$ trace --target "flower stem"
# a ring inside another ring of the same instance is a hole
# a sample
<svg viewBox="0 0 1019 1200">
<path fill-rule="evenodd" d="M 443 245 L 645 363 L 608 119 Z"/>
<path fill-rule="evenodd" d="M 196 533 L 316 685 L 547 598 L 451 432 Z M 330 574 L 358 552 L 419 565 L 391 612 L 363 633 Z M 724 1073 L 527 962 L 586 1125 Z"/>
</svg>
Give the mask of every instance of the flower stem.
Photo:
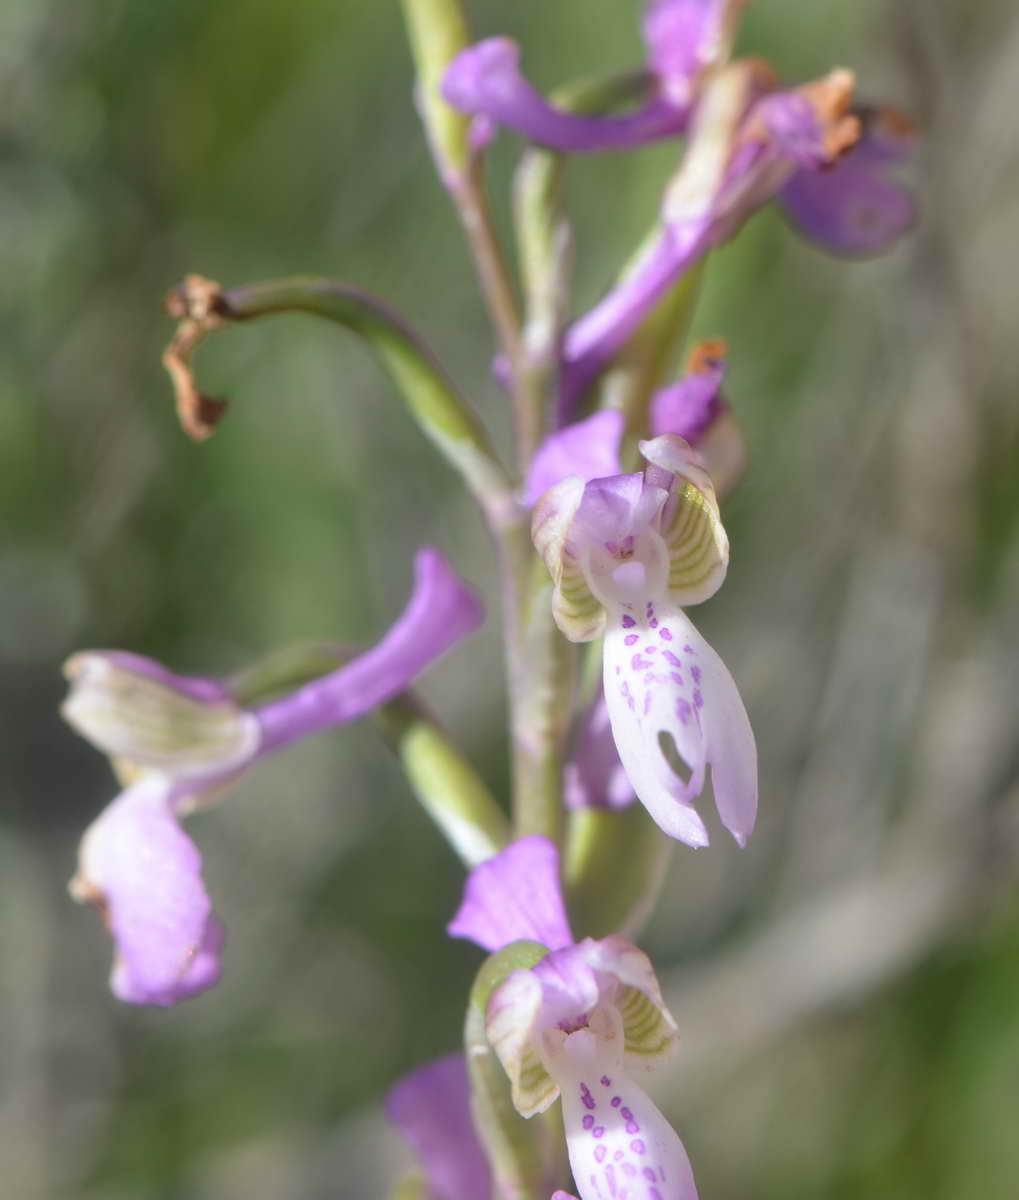
<svg viewBox="0 0 1019 1200">
<path fill-rule="evenodd" d="M 464 479 L 485 513 L 494 532 L 520 521 L 508 479 L 474 413 L 457 392 L 434 356 L 401 317 L 372 295 L 321 276 L 297 276 L 226 289 L 193 275 L 171 292 L 166 303 L 172 314 L 181 318 L 181 325 L 164 359 L 174 378 L 180 410 L 207 411 L 191 375 L 190 358 L 203 336 L 229 322 L 242 322 L 282 313 L 305 312 L 343 325 L 364 339 L 392 379 L 420 428 Z M 224 403 L 219 401 L 214 420 L 219 418 Z M 211 425 L 197 435 L 209 436 Z"/>
</svg>

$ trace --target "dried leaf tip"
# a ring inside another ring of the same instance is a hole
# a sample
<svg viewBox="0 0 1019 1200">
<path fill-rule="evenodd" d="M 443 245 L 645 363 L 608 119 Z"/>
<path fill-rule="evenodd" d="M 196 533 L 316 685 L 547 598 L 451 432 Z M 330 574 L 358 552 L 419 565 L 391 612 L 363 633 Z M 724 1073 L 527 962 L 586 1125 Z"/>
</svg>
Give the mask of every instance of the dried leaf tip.
<svg viewBox="0 0 1019 1200">
<path fill-rule="evenodd" d="M 193 441 L 203 441 L 211 436 L 226 410 L 227 399 L 205 395 L 198 389 L 191 364 L 193 354 L 206 335 L 222 324 L 222 288 L 218 283 L 198 275 L 188 275 L 167 294 L 164 304 L 166 311 L 179 322 L 177 330 L 163 354 L 162 361 L 170 376 L 174 388 L 177 416 L 184 431 Z"/>
</svg>

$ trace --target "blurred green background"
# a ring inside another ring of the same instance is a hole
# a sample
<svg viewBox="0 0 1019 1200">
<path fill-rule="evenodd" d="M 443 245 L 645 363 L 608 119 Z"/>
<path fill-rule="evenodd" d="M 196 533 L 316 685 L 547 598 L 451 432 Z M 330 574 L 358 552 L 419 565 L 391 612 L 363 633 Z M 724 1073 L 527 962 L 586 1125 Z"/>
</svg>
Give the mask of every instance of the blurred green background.
<svg viewBox="0 0 1019 1200">
<path fill-rule="evenodd" d="M 411 102 L 410 63 L 395 1 L 4 0 L 0 7 L 0 679 L 3 803 L 0 819 L 0 1191 L 14 1200 L 208 1200 L 382 1197 L 408 1157 L 381 1117 L 380 1095 L 402 1072 L 454 1046 L 477 951 L 442 935 L 463 878 L 369 723 L 320 737 L 269 763 L 191 827 L 230 940 L 222 986 L 172 1012 L 131 1010 L 107 993 L 110 946 L 97 918 L 65 895 L 79 833 L 115 791 L 106 763 L 58 720 L 62 659 L 77 647 L 120 645 L 202 674 L 234 670 L 276 645 L 305 638 L 370 641 L 403 606 L 414 547 L 436 543 L 494 599 L 490 553 L 480 521 L 358 343 L 322 323 L 287 317 L 215 338 L 200 356 L 202 384 L 234 399 L 219 435 L 198 447 L 179 434 L 158 356 L 171 331 L 160 297 L 192 269 L 230 284 L 305 270 L 360 283 L 400 306 L 434 346 L 505 445 L 509 419 L 487 367 L 493 347 L 454 219 L 426 154 Z M 740 43 L 796 81 L 841 64 L 857 68 L 862 93 L 906 108 L 926 133 L 912 176 L 923 202 L 923 226 L 887 259 L 850 265 L 823 258 L 765 212 L 712 261 L 697 330 L 731 342 L 730 396 L 751 443 L 752 469 L 726 510 L 734 558 L 727 586 L 696 618 L 739 679 L 761 746 L 762 818 L 750 849 L 677 850 L 665 897 L 642 942 L 655 957 L 683 1035 L 683 1054 L 655 1092 L 685 1138 L 704 1200 L 1012 1199 L 1019 1176 L 1019 895 L 1019 691 L 1017 220 L 1019 17 L 1011 0 L 756 0 Z M 475 31 L 520 37 L 529 71 L 542 86 L 638 62 L 637 0 L 477 0 Z M 577 228 L 576 308 L 597 297 L 652 219 L 674 148 L 576 162 L 568 197 Z M 497 788 L 505 792 L 500 651 L 491 629 L 431 674 L 423 690 Z M 501 214 L 518 141 L 503 135 L 493 156 Z"/>
</svg>

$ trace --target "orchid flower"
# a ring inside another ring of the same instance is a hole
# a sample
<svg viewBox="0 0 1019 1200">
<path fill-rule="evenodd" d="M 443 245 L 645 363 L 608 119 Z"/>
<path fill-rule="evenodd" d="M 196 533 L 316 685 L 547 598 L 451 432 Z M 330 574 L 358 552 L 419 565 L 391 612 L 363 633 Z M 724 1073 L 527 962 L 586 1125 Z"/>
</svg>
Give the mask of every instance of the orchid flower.
<svg viewBox="0 0 1019 1200">
<path fill-rule="evenodd" d="M 754 212 L 774 197 L 800 169 L 816 170 L 834 163 L 859 137 L 860 121 L 848 111 L 855 79 L 849 71 L 834 71 L 822 79 L 790 91 L 775 91 L 772 75 L 760 62 L 740 61 L 717 73 L 706 85 L 693 118 L 686 156 L 663 201 L 661 231 L 621 283 L 565 332 L 562 353 L 562 410 L 570 412 L 579 396 L 620 349 L 671 286 L 707 252 L 732 237 Z"/>
<path fill-rule="evenodd" d="M 425 1172 L 430 1196 L 437 1200 L 488 1200 L 491 1194 L 491 1172 L 474 1128 L 470 1107 L 470 1087 L 464 1054 L 455 1053 L 424 1065 L 397 1083 L 386 1096 L 385 1106 L 387 1115 L 413 1149 Z"/>
<path fill-rule="evenodd" d="M 486 130 L 493 123 L 504 124 L 540 144 L 567 153 L 581 153 L 632 148 L 681 133 L 685 129 L 701 76 L 727 57 L 742 0 L 653 0 L 646 11 L 643 23 L 653 95 L 634 112 L 616 116 L 584 116 L 561 110 L 548 101 L 530 84 L 521 71 L 519 46 L 507 37 L 488 38 L 461 51 L 450 64 L 443 79 L 442 95 L 450 105 L 485 122 Z"/>
<path fill-rule="evenodd" d="M 676 434 L 698 450 L 720 495 L 726 494 L 737 482 L 747 461 L 743 438 L 722 392 L 726 350 L 725 343 L 717 339 L 697 343 L 688 355 L 685 373 L 677 382 L 656 392 L 651 402 L 650 419 L 653 436 Z M 525 504 L 532 507 L 548 489 L 572 474 L 587 481 L 621 472 L 620 455 L 625 419 L 618 409 L 602 409 L 547 436 L 532 459 L 522 497 Z"/>
<path fill-rule="evenodd" d="M 891 177 L 891 169 L 907 160 L 915 139 L 911 125 L 894 110 L 862 107 L 856 110 L 862 126 L 860 140 L 827 171 L 797 170 L 778 195 L 784 211 L 798 231 L 832 253 L 850 256 L 865 256 L 884 252 L 915 223 L 916 203 L 910 192 Z"/>
<path fill-rule="evenodd" d="M 331 673 L 270 702 L 245 711 L 216 680 L 179 676 L 150 659 L 118 651 L 91 651 L 74 656 L 66 666 L 72 687 L 62 713 L 77 731 L 110 756 L 126 788 L 87 829 L 80 846 L 78 871 L 70 885 L 75 899 L 92 903 L 101 911 L 116 944 L 111 987 L 120 1000 L 167 1006 L 212 986 L 219 978 L 223 933 L 203 884 L 200 853 L 180 825 L 180 816 L 210 799 L 265 755 L 321 729 L 350 722 L 398 694 L 443 653 L 477 628 L 483 618 L 480 603 L 437 551 L 428 549 L 416 556 L 414 592 L 404 613 L 376 646 Z"/>
<path fill-rule="evenodd" d="M 617 750 L 633 790 L 664 832 L 695 847 L 708 844 L 708 831 L 694 806 L 710 767 L 715 800 L 721 820 L 741 846 L 753 831 L 757 802 L 756 749 L 748 718 L 730 673 L 679 606 L 702 602 L 718 590 L 727 569 L 728 545 L 712 483 L 695 452 L 680 437 L 665 435 L 639 445 L 648 466 L 645 472 L 591 480 L 571 476 L 550 489 L 535 506 L 531 533 L 553 579 L 553 613 L 558 627 L 572 641 L 587 641 L 604 634 L 604 693 Z"/>
<path fill-rule="evenodd" d="M 630 1076 L 653 1068 L 674 1050 L 678 1033 L 646 954 L 618 935 L 574 943 L 565 912 L 559 879 L 558 851 L 548 839 L 530 836 L 513 844 L 471 872 L 466 885 L 464 902 L 448 929 L 452 935 L 469 937 L 486 949 L 497 950 L 518 939 L 542 942 L 550 952 L 532 967 L 511 972 L 493 991 L 486 1010 L 487 1037 L 509 1077 L 513 1104 L 523 1117 L 533 1117 L 561 1098 L 568 1153 L 580 1200 L 599 1200 L 628 1194 L 634 1200 L 697 1200 L 691 1165 L 679 1138 L 660 1111 Z"/>
</svg>

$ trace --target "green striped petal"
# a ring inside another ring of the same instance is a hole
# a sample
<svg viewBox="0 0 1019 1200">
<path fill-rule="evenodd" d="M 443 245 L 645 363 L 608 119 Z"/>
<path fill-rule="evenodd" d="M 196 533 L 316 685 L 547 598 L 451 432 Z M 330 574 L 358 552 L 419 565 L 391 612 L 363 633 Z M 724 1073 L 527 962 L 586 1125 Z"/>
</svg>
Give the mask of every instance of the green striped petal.
<svg viewBox="0 0 1019 1200">
<path fill-rule="evenodd" d="M 657 468 L 674 476 L 669 499 L 661 515 L 659 531 L 665 543 L 669 558 L 668 590 L 672 599 L 681 607 L 703 602 L 716 592 L 725 578 L 729 557 L 729 544 L 721 519 L 712 481 L 700 458 L 684 439 L 676 435 L 664 435 L 640 444 L 640 451 L 650 465 L 649 479 Z"/>
<path fill-rule="evenodd" d="M 554 621 L 567 639 L 573 642 L 591 641 L 602 634 L 606 623 L 605 610 L 588 585 L 582 560 L 568 542 L 570 530 L 584 494 L 585 482 L 578 476 L 570 476 L 544 493 L 535 506 L 532 521 L 532 539 L 552 578 L 554 587 L 552 600 Z"/>
<path fill-rule="evenodd" d="M 622 936 L 614 935 L 590 944 L 587 958 L 594 970 L 614 976 L 618 983 L 618 989 L 613 1001 L 621 1017 L 624 1037 L 624 1062 L 628 1069 L 635 1066 L 646 1070 L 654 1065 L 656 1060 L 672 1052 L 678 1040 L 677 1026 L 665 1003 L 651 962 L 646 954 Z"/>
</svg>

